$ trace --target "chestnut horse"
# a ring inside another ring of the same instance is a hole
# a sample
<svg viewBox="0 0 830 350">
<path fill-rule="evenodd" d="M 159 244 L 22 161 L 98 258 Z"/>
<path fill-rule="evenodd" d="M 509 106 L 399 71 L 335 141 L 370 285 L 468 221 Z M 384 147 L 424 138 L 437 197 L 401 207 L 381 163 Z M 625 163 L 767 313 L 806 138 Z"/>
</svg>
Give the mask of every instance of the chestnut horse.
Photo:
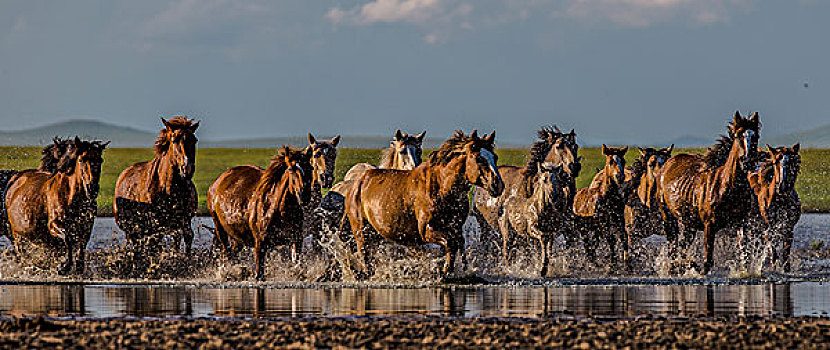
<svg viewBox="0 0 830 350">
<path fill-rule="evenodd" d="M 777 265 L 780 256 L 784 272 L 790 272 L 789 256 L 793 240 L 793 230 L 801 215 L 801 203 L 795 186 L 800 167 L 801 160 L 799 155 L 800 143 L 790 147 L 782 147 L 774 148 L 767 145 L 768 159 L 755 171 L 748 174 L 748 179 L 757 199 L 759 222 L 767 243 L 773 268 Z M 780 252 L 776 247 L 779 240 L 783 243 Z"/>
<path fill-rule="evenodd" d="M 453 272 L 455 259 L 459 249 L 463 249 L 464 243 L 462 227 L 469 213 L 469 191 L 473 185 L 487 188 L 492 197 L 497 197 L 503 192 L 504 185 L 497 167 L 497 157 L 494 152 L 494 141 L 495 133 L 479 138 L 476 130 L 466 136 L 462 131 L 457 132 L 437 150 L 431 153 L 428 161 L 411 170 L 371 169 L 359 178 L 346 195 L 345 210 L 358 250 L 362 252 L 366 263 L 368 276 L 373 274 L 373 244 L 367 236 L 375 236 L 364 230 L 369 224 L 383 237 L 398 244 L 413 245 L 433 243 L 443 246 L 447 256 L 441 273 L 446 277 Z"/>
<path fill-rule="evenodd" d="M 197 208 L 197 195 L 192 179 L 195 169 L 195 159 L 197 138 L 194 134 L 200 124 L 184 116 L 176 116 L 169 120 L 161 119 L 165 127 L 159 133 L 154 149 L 156 155 L 153 160 L 137 163 L 127 168 L 121 173 L 116 182 L 113 209 L 117 226 L 126 233 L 127 240 L 133 248 L 139 240 L 147 238 L 154 243 L 160 235 L 171 234 L 175 236 L 177 246 L 179 236 L 184 240 L 184 252 L 189 256 L 194 235 L 190 224 Z"/>
<path fill-rule="evenodd" d="M 539 241 L 541 249 L 542 263 L 540 274 L 543 278 L 547 273 L 549 262 L 549 257 L 552 241 L 563 228 L 570 212 L 565 191 L 562 185 L 569 177 L 560 166 L 547 163 L 537 164 L 538 170 L 531 188 L 531 195 L 527 198 L 517 193 L 505 194 L 504 209 L 499 221 L 503 239 L 502 254 L 505 267 L 509 265 L 510 242 L 511 236 L 519 235 L 529 237 Z"/>
<path fill-rule="evenodd" d="M 220 175 L 209 188 L 207 196 L 207 204 L 208 210 L 214 221 L 216 235 L 226 256 L 229 256 L 230 244 L 229 238 L 243 245 L 253 247 L 255 259 L 255 279 L 264 280 L 264 260 L 268 252 L 277 245 L 289 245 L 291 250 L 291 259 L 296 263 L 302 242 L 303 205 L 310 200 L 313 168 L 310 162 L 313 150 L 307 147 L 303 150 L 293 150 L 285 145 L 266 170 L 252 165 L 231 168 Z"/>
<path fill-rule="evenodd" d="M 489 235 L 495 227 L 500 227 L 499 219 L 508 196 L 516 194 L 526 199 L 530 198 L 534 192 L 540 163 L 547 166 L 560 166 L 565 175 L 560 184 L 564 191 L 567 209 L 571 207 L 576 190 L 576 184 L 575 180 L 581 170 L 581 157 L 577 157 L 578 147 L 574 130 L 564 134 L 557 126 L 551 127 L 543 127 L 537 131 L 538 140 L 531 147 L 526 165 L 522 167 L 507 165 L 499 166 L 499 171 L 505 181 L 505 190 L 503 195 L 495 197 L 489 195 L 485 190 L 478 188 L 474 189 L 474 205 L 472 211 L 481 229 L 483 235 Z M 566 225 L 565 237 L 570 240 L 574 236 L 567 232 L 572 225 Z M 572 221 L 570 210 L 566 210 L 568 216 L 567 221 Z M 506 235 L 502 231 L 502 240 Z"/>
<path fill-rule="evenodd" d="M 317 216 L 315 212 L 323 200 L 322 189 L 331 187 L 334 180 L 334 175 L 336 160 L 338 154 L 337 147 L 341 137 L 338 135 L 329 140 L 318 140 L 309 132 L 307 151 L 311 152 L 311 163 L 313 170 L 312 181 L 310 190 L 311 196 L 309 200 L 303 203 L 303 236 L 312 236 L 314 242 L 318 241 L 322 226 L 321 218 Z"/>
<path fill-rule="evenodd" d="M 688 154 L 675 155 L 667 161 L 659 175 L 661 192 L 664 205 L 663 212 L 670 249 L 678 248 L 686 250 L 695 237 L 697 230 L 704 230 L 704 248 L 705 262 L 701 272 L 706 275 L 713 266 L 713 256 L 715 233 L 724 228 L 738 228 L 739 242 L 743 236 L 742 232 L 747 225 L 747 220 L 756 203 L 747 176 L 749 170 L 754 168 L 752 163 L 756 156 L 760 125 L 757 111 L 749 118 L 742 117 L 737 111 L 728 128 L 728 135 L 724 135 L 715 146 L 710 147 L 706 155 Z"/>
<path fill-rule="evenodd" d="M 624 254 L 628 250 L 626 241 L 622 239 L 624 234 L 624 201 L 622 191 L 625 175 L 625 161 L 624 157 L 628 150 L 628 146 L 617 148 L 602 144 L 602 154 L 606 157 L 604 167 L 595 176 L 590 186 L 578 190 L 573 201 L 573 211 L 576 216 L 575 226 L 582 236 L 585 250 L 591 260 L 595 257 L 594 251 L 598 237 L 604 235 L 608 245 L 612 263 L 616 264 L 618 260 L 616 245 L 618 239 L 622 241 Z M 623 263 L 628 264 L 628 257 L 623 254 Z"/>
<path fill-rule="evenodd" d="M 657 175 L 671 155 L 674 145 L 669 147 L 660 149 L 650 148 L 638 148 L 640 155 L 631 166 L 625 169 L 627 188 L 628 192 L 623 194 L 625 201 L 625 222 L 626 236 L 625 240 L 630 250 L 634 240 L 644 238 L 654 234 L 665 236 L 661 213 L 661 198 L 658 192 Z M 624 256 L 630 256 L 629 252 L 624 252 Z"/>
<path fill-rule="evenodd" d="M 18 173 L 11 178 L 3 200 L 6 208 L 8 228 L 19 252 L 21 241 L 26 241 L 38 244 L 52 250 L 64 250 L 66 256 L 59 268 L 59 274 L 80 273 L 84 271 L 85 248 L 90 238 L 94 220 L 97 214 L 97 199 L 103 151 L 109 143 L 82 140 L 76 137 L 73 141 L 54 139 L 53 148 L 44 149 L 43 165 L 52 171 L 36 170 L 25 170 Z"/>
</svg>

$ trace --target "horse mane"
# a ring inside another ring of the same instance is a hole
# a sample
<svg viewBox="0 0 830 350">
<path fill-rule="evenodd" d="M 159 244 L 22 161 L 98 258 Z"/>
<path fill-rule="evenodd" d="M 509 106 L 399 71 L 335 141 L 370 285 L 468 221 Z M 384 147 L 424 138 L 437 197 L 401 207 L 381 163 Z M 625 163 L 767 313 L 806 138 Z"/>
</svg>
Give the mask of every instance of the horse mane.
<svg viewBox="0 0 830 350">
<path fill-rule="evenodd" d="M 709 147 L 703 157 L 704 162 L 708 168 L 715 168 L 723 166 L 728 158 L 730 152 L 735 138 L 730 134 L 722 134 L 715 144 Z"/>
<path fill-rule="evenodd" d="M 389 145 L 391 146 L 383 150 L 381 154 L 381 158 L 378 167 L 381 168 L 387 168 L 391 167 L 394 158 L 394 154 L 395 150 L 393 146 Z"/>
<path fill-rule="evenodd" d="M 294 149 L 284 145 L 283 147 L 277 155 L 273 157 L 271 162 L 265 170 L 256 186 L 256 192 L 265 195 L 271 187 L 279 182 L 288 168 L 288 164 L 286 163 L 286 159 L 293 160 L 298 160 L 302 158 L 304 153 L 302 149 Z"/>
<path fill-rule="evenodd" d="M 161 155 L 166 153 L 169 147 L 170 143 L 167 137 L 168 127 L 173 130 L 191 130 L 196 124 L 194 119 L 187 118 L 186 116 L 176 116 L 166 121 L 165 127 L 160 130 L 154 146 L 154 150 L 157 155 Z"/>
<path fill-rule="evenodd" d="M 431 153 L 429 157 L 430 163 L 438 165 L 445 165 L 452 160 L 455 154 L 463 153 L 466 146 L 470 143 L 476 143 L 476 146 L 486 149 L 491 152 L 494 152 L 493 145 L 481 139 L 475 139 L 470 135 L 466 135 L 460 130 L 456 130 L 453 136 L 444 142 L 441 147 Z"/>
<path fill-rule="evenodd" d="M 59 137 L 54 137 L 51 144 L 44 147 L 41 152 L 42 155 L 41 160 L 41 164 L 39 170 L 48 172 L 53 175 L 59 172 L 66 171 L 68 166 L 74 166 L 74 162 L 61 162 L 64 157 L 66 156 L 69 145 L 75 140 L 67 139 L 63 139 Z"/>
<path fill-rule="evenodd" d="M 538 172 L 538 165 L 544 162 L 554 143 L 564 135 L 555 125 L 553 126 L 542 126 L 537 132 L 537 136 L 539 140 L 535 141 L 531 146 L 525 167 L 522 172 L 523 175 L 522 182 L 523 193 L 525 198 L 529 198 L 533 191 L 533 184 L 535 176 Z"/>
</svg>

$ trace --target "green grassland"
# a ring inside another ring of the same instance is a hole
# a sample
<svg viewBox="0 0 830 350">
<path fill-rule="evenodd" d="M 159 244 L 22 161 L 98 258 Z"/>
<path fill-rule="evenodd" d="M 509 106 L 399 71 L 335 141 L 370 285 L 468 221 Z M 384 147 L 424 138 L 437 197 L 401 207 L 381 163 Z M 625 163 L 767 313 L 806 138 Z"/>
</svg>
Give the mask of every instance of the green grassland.
<svg viewBox="0 0 830 350">
<path fill-rule="evenodd" d="M 206 191 L 215 178 L 224 171 L 233 166 L 251 164 L 265 167 L 277 149 L 249 148 L 201 148 L 197 154 L 197 170 L 193 178 L 199 194 L 200 210 L 204 212 Z M 830 212 L 830 149 L 808 149 L 802 151 L 802 165 L 797 187 L 805 211 L 816 212 Z M 101 182 L 101 190 L 98 201 L 100 215 L 111 214 L 115 181 L 122 170 L 134 163 L 151 159 L 154 153 L 148 148 L 112 148 L 105 151 Z M 0 169 L 25 169 L 38 167 L 40 158 L 40 148 L 32 147 L 0 147 Z M 381 149 L 340 149 L 336 166 L 336 178 L 338 182 L 352 165 L 361 162 L 376 163 L 380 155 Z M 580 155 L 584 156 L 582 173 L 578 180 L 578 187 L 587 186 L 597 169 L 603 165 L 603 159 L 599 148 L 580 148 Z M 525 149 L 511 149 L 497 149 L 500 164 L 523 165 L 528 151 Z M 638 153 L 633 148 L 626 157 L 630 163 Z M 703 149 L 677 150 L 677 152 L 702 152 Z M 425 150 L 424 154 L 425 160 L 430 150 Z"/>
</svg>

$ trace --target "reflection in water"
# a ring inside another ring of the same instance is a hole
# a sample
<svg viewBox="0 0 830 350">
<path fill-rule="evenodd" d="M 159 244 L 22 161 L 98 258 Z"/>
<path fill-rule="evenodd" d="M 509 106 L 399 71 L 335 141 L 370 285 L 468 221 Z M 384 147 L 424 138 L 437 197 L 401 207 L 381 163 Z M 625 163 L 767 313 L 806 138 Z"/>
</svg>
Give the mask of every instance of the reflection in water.
<svg viewBox="0 0 830 350">
<path fill-rule="evenodd" d="M 459 316 L 541 317 L 563 315 L 590 315 L 629 316 L 645 314 L 692 316 L 696 315 L 719 316 L 729 315 L 826 316 L 830 311 L 830 285 L 807 282 L 788 284 L 700 286 L 696 285 L 525 287 L 519 288 L 493 287 L 421 288 L 407 289 L 381 288 L 207 288 L 188 286 L 0 285 L 0 316 L 43 315 L 54 316 L 109 317 L 129 316 L 148 317 L 186 316 L 249 317 L 352 316 L 424 315 Z"/>
</svg>

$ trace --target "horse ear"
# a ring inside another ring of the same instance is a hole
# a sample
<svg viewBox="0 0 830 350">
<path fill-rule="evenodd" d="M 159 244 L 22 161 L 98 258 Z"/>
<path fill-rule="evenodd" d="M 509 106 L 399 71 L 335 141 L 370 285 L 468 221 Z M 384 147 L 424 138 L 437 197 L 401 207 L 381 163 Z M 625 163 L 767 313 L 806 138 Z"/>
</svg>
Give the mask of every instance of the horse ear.
<svg viewBox="0 0 830 350">
<path fill-rule="evenodd" d="M 75 136 L 74 141 L 76 145 L 79 145 L 81 143 L 81 139 L 77 136 Z"/>
<path fill-rule="evenodd" d="M 575 129 L 571 128 L 573 129 L 569 132 L 570 135 L 575 136 Z"/>
<path fill-rule="evenodd" d="M 667 152 L 670 156 L 673 150 L 675 145 L 674 144 L 670 144 L 672 145 L 667 149 Z"/>
<path fill-rule="evenodd" d="M 641 155 L 644 156 L 646 155 L 646 151 L 640 147 L 637 147 L 638 150 Z"/>
<path fill-rule="evenodd" d="M 792 148 L 795 153 L 798 153 L 800 149 L 800 143 L 795 143 L 797 144 L 794 144 Z"/>
<path fill-rule="evenodd" d="M 753 123 L 758 123 L 759 119 L 759 115 L 757 111 L 755 112 L 754 112 L 750 119 Z"/>
<path fill-rule="evenodd" d="M 403 139 L 404 137 L 400 129 L 396 129 L 394 136 L 395 141 L 399 141 Z"/>
<path fill-rule="evenodd" d="M 775 153 L 773 149 L 769 144 L 765 144 L 766 147 L 768 152 L 771 154 L 774 154 Z"/>
<path fill-rule="evenodd" d="M 624 155 L 626 154 L 629 148 L 628 146 L 625 146 L 621 148 L 620 151 L 621 154 Z"/>
<path fill-rule="evenodd" d="M 471 139 L 475 140 L 478 139 L 479 139 L 477 132 L 477 129 L 474 129 L 470 135 Z"/>
<path fill-rule="evenodd" d="M 736 110 L 734 117 L 734 122 L 737 123 L 741 120 L 742 117 L 741 116 L 739 110 Z"/>
<path fill-rule="evenodd" d="M 337 135 L 331 139 L 331 144 L 336 148 L 339 143 L 340 139 L 340 135 Z"/>
<path fill-rule="evenodd" d="M 198 121 L 191 125 L 190 130 L 191 133 L 195 133 L 198 128 L 200 124 L 200 121 Z"/>
<path fill-rule="evenodd" d="M 426 131 L 423 131 L 423 132 L 415 136 L 415 137 L 419 143 L 421 143 L 425 137 Z"/>
<path fill-rule="evenodd" d="M 492 144 L 494 143 L 495 135 L 496 133 L 494 129 L 490 134 L 485 136 L 484 140 L 489 143 Z"/>
<path fill-rule="evenodd" d="M 160 118 L 161 120 L 166 129 L 170 130 L 171 128 L 170 124 L 169 123 L 165 118 L 161 117 Z"/>
<path fill-rule="evenodd" d="M 308 139 L 309 145 L 312 145 L 316 144 L 316 138 L 310 133 L 308 133 Z"/>
<path fill-rule="evenodd" d="M 602 144 L 602 148 L 601 149 L 603 154 L 606 155 L 607 155 L 608 149 L 608 147 L 604 144 Z"/>
</svg>

